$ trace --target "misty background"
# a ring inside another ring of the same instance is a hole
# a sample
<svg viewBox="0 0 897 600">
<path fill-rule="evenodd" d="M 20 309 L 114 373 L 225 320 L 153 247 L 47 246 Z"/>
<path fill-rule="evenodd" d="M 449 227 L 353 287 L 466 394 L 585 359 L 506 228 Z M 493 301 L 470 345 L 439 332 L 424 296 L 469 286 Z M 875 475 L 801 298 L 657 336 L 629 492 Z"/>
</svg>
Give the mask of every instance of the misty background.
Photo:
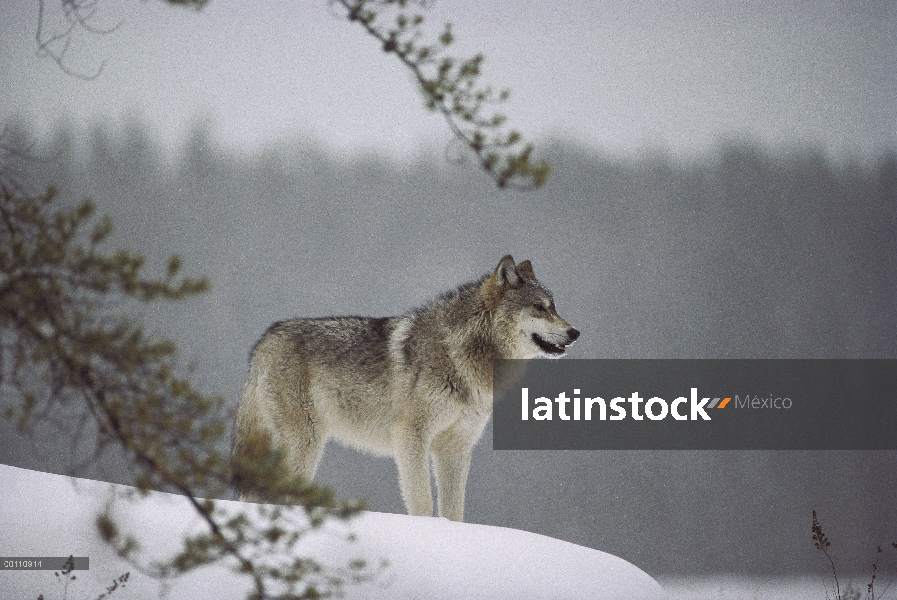
<svg viewBox="0 0 897 600">
<path fill-rule="evenodd" d="M 565 0 L 548 5 L 538 0 L 438 0 L 427 3 L 425 30 L 432 40 L 450 22 L 456 37 L 451 52 L 461 58 L 483 53 L 483 82 L 512 93 L 503 111 L 528 140 L 567 136 L 593 148 L 630 155 L 661 146 L 674 155 L 701 155 L 723 135 L 748 135 L 775 150 L 808 143 L 829 154 L 870 158 L 897 145 L 897 5 L 891 0 L 820 1 L 816 0 L 690 0 L 619 2 L 612 0 Z M 169 150 L 183 146 L 197 115 L 214 121 L 217 139 L 228 149 L 253 152 L 301 134 L 341 153 L 361 150 L 413 159 L 420 148 L 443 144 L 450 138 L 440 118 L 421 109 L 421 97 L 405 68 L 325 0 L 264 2 L 213 0 L 201 11 L 174 8 L 161 1 L 100 0 L 89 24 L 98 29 L 114 29 L 105 36 L 75 30 L 64 63 L 74 72 L 99 77 L 86 81 L 62 74 L 56 64 L 36 53 L 37 0 L 4 0 L 0 5 L 0 116 L 25 118 L 38 133 L 51 134 L 58 117 L 70 117 L 83 136 L 91 122 L 140 118 Z M 45 34 L 64 30 L 57 0 L 45 2 Z"/>
<path fill-rule="evenodd" d="M 264 4 L 215 0 L 203 12 L 181 11 L 153 2 L 102 1 L 97 25 L 118 26 L 109 36 L 79 35 L 68 52 L 69 67 L 101 76 L 89 82 L 68 76 L 34 52 L 35 1 L 5 0 L 0 7 L 0 113 L 5 141 L 38 158 L 13 162 L 16 176 L 34 189 L 56 185 L 66 203 L 90 196 L 116 223 L 111 245 L 145 253 L 149 272 L 162 272 L 169 254 L 181 254 L 188 273 L 209 275 L 213 291 L 185 304 L 143 310 L 148 330 L 176 340 L 202 391 L 220 393 L 236 405 L 251 346 L 271 322 L 297 316 L 398 314 L 493 269 L 503 254 L 533 261 L 536 276 L 554 292 L 560 313 L 583 333 L 570 355 L 576 358 L 897 358 L 897 5 L 890 1 L 652 2 L 568 1 L 553 7 L 534 2 L 439 0 L 429 18 L 437 32 L 445 20 L 455 24 L 459 55 L 486 54 L 485 80 L 514 91 L 505 112 L 554 169 L 545 188 L 535 192 L 498 191 L 472 164 L 460 164 L 443 122 L 425 112 L 408 74 L 321 2 Z M 811 510 L 816 509 L 844 572 L 868 573 L 877 545 L 897 541 L 897 452 L 495 452 L 488 431 L 474 453 L 467 493 L 467 521 L 520 528 L 611 552 L 656 576 L 736 573 L 767 576 L 825 573 L 827 564 L 810 539 Z M 371 510 L 404 512 L 393 462 L 328 445 L 317 478 L 344 497 L 363 497 Z M 70 440 L 48 428 L 28 442 L 3 423 L 0 427 L 0 462 L 63 474 L 75 459 Z M 128 482 L 113 455 L 83 476 Z"/>
<path fill-rule="evenodd" d="M 235 406 L 246 373 L 249 348 L 272 321 L 298 316 L 397 314 L 493 269 L 504 252 L 532 261 L 538 278 L 554 291 L 559 312 L 584 332 L 570 354 L 577 358 L 892 358 L 897 356 L 897 271 L 894 267 L 897 220 L 897 153 L 885 153 L 873 162 L 836 163 L 811 148 L 778 155 L 746 142 L 726 144 L 690 164 L 680 164 L 659 153 L 636 160 L 615 158 L 560 141 L 543 145 L 555 171 L 544 189 L 532 192 L 499 191 L 471 165 L 451 165 L 438 151 L 405 163 L 371 155 L 341 157 L 300 141 L 241 156 L 221 150 L 207 125 L 197 124 L 180 152 L 169 157 L 137 121 L 113 129 L 97 124 L 84 151 L 64 124 L 37 159 L 18 162 L 18 176 L 34 184 L 56 184 L 67 201 L 89 196 L 117 223 L 112 243 L 146 253 L 149 272 L 161 272 L 170 253 L 185 256 L 188 273 L 209 275 L 213 291 L 181 305 L 146 309 L 144 319 L 150 331 L 176 340 L 201 389 L 222 394 Z M 529 530 L 614 553 L 655 575 L 823 573 L 826 566 L 810 540 L 810 512 L 817 509 L 843 570 L 867 571 L 876 545 L 897 539 L 896 452 L 493 452 L 489 431 L 475 450 L 468 487 L 467 521 Z M 344 497 L 364 498 L 372 511 L 404 512 L 393 462 L 330 444 L 317 477 Z M 63 473 L 73 461 L 70 441 L 50 428 L 31 445 L 4 426 L 0 454 L 3 463 Z M 83 475 L 128 482 L 113 457 Z M 12 125 L 10 139 L 30 139 L 23 127 Z"/>
</svg>

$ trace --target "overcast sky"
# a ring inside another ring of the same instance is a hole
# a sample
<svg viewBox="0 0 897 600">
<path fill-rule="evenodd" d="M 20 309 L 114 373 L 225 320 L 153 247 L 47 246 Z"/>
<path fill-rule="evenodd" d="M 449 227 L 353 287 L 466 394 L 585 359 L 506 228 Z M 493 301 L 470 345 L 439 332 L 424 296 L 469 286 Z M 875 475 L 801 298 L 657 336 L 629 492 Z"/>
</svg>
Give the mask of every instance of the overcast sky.
<svg viewBox="0 0 897 600">
<path fill-rule="evenodd" d="M 459 56 L 481 51 L 487 56 L 485 80 L 497 88 L 510 87 L 513 97 L 505 112 L 530 140 L 561 135 L 604 150 L 634 152 L 658 145 L 676 153 L 706 150 L 723 135 L 745 135 L 775 147 L 811 142 L 834 154 L 868 154 L 897 146 L 897 4 L 893 0 L 843 1 L 810 0 L 626 2 L 603 0 L 565 0 L 549 3 L 530 0 L 437 0 L 427 19 L 434 35 L 445 21 L 453 22 Z M 65 114 L 82 128 L 95 119 L 117 123 L 129 117 L 143 118 L 166 145 L 178 144 L 196 119 L 209 118 L 220 141 L 233 148 L 255 150 L 270 141 L 306 135 L 339 150 L 369 149 L 406 155 L 422 145 L 444 146 L 449 134 L 437 115 L 426 113 L 407 73 L 356 26 L 338 17 L 325 0 L 272 1 L 214 0 L 200 12 L 169 7 L 157 1 L 101 0 L 94 24 L 119 28 L 105 36 L 79 36 L 71 42 L 69 67 L 91 73 L 104 62 L 103 74 L 93 82 L 67 76 L 50 60 L 36 56 L 37 0 L 0 0 L 0 118 L 25 117 L 43 131 Z"/>
</svg>

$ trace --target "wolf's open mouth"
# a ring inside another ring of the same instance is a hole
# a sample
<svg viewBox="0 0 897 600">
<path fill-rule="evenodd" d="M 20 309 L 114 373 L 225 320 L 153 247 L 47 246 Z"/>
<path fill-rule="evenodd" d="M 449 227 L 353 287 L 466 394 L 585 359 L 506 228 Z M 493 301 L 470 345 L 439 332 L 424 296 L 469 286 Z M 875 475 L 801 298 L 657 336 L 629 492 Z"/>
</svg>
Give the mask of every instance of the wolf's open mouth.
<svg viewBox="0 0 897 600">
<path fill-rule="evenodd" d="M 566 350 L 566 346 L 563 344 L 553 344 L 543 339 L 538 334 L 532 333 L 532 339 L 537 346 L 545 352 L 549 354 L 564 354 Z"/>
</svg>

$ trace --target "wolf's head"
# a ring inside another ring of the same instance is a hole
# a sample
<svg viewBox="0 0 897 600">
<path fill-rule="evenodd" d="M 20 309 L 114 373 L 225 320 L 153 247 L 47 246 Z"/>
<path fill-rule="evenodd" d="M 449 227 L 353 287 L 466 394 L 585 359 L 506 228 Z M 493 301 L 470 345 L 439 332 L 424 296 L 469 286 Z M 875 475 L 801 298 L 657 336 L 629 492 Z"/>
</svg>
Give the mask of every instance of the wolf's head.
<svg viewBox="0 0 897 600">
<path fill-rule="evenodd" d="M 483 293 L 487 305 L 494 315 L 497 336 L 510 351 L 510 358 L 522 359 L 540 357 L 557 358 L 566 354 L 566 347 L 579 337 L 580 332 L 569 323 L 558 315 L 551 292 L 536 280 L 530 261 L 526 260 L 516 265 L 512 256 L 506 255 L 501 260 L 495 270 L 483 283 Z"/>
</svg>

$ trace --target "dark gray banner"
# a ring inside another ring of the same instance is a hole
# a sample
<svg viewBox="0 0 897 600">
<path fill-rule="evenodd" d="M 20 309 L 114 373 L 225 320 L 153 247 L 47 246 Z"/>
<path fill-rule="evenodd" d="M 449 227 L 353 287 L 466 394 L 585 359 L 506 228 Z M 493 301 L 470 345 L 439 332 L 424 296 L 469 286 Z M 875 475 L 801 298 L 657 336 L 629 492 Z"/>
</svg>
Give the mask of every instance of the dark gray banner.
<svg viewBox="0 0 897 600">
<path fill-rule="evenodd" d="M 897 450 L 897 360 L 739 360 L 719 359 L 715 360 L 561 360 L 495 361 L 494 449 L 501 450 L 613 450 Z"/>
<path fill-rule="evenodd" d="M 57 571 L 74 570 L 89 570 L 89 557 L 0 557 L 0 570 L 53 570 Z"/>
</svg>

